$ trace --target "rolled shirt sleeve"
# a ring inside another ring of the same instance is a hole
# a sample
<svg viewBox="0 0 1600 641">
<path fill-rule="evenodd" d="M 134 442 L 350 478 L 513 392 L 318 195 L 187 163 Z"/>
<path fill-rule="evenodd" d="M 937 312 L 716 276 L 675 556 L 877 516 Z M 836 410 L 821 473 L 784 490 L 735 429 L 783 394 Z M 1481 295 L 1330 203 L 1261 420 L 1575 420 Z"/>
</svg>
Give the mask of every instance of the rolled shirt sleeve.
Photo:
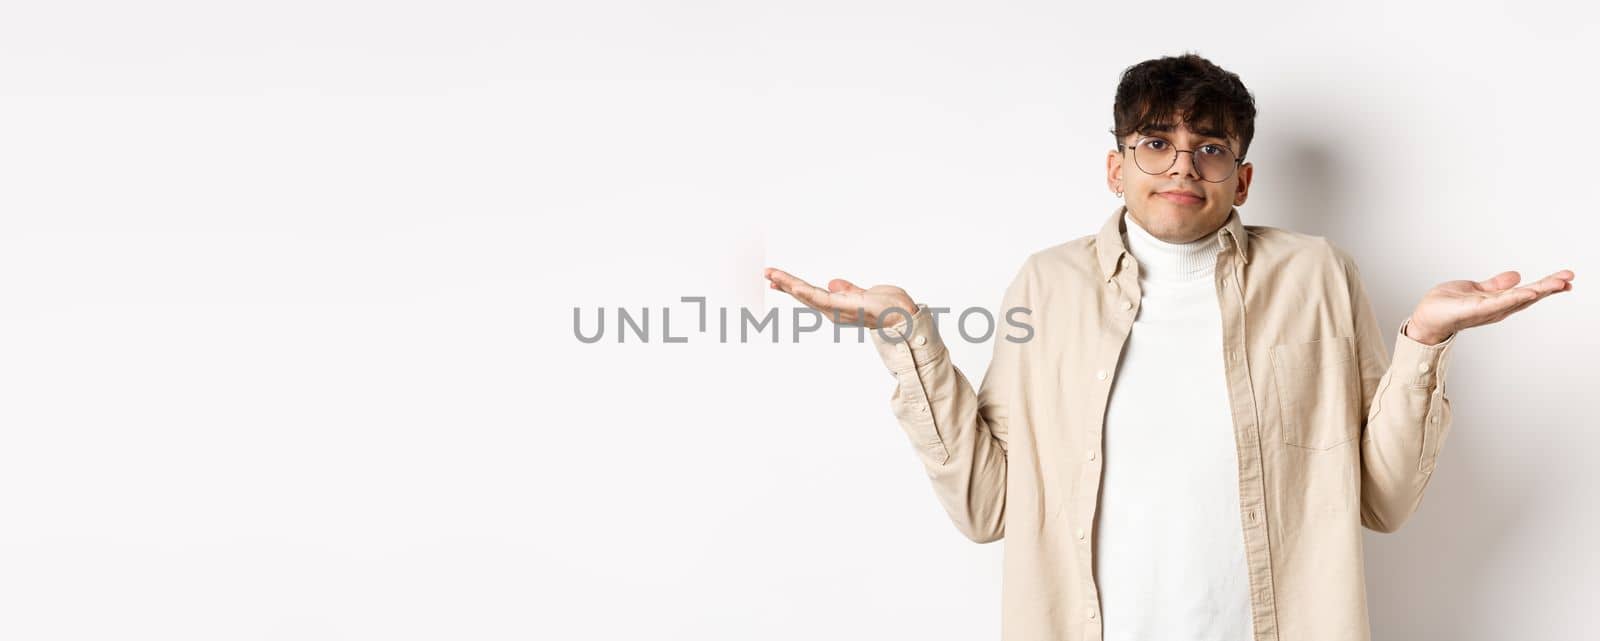
<svg viewBox="0 0 1600 641">
<path fill-rule="evenodd" d="M 1007 486 L 1007 410 L 1015 395 L 1020 368 L 1019 356 L 1025 344 L 995 335 L 993 355 L 980 386 L 976 390 L 965 375 L 954 365 L 933 314 L 921 304 L 909 318 L 870 332 L 873 344 L 896 383 L 890 401 L 893 413 L 917 452 L 943 508 L 960 531 L 971 540 L 984 543 L 1003 538 Z M 1026 264 L 1005 294 L 1006 309 L 1021 305 L 1032 281 Z"/>
<path fill-rule="evenodd" d="M 1378 532 L 1394 532 L 1417 510 L 1451 425 L 1450 400 L 1444 391 L 1450 355 L 1456 334 L 1435 345 L 1426 345 L 1405 335 L 1409 317 L 1396 330 L 1393 351 L 1386 348 L 1377 320 L 1355 264 L 1345 255 L 1345 265 L 1354 311 L 1364 419 L 1361 429 L 1361 525 Z"/>
</svg>

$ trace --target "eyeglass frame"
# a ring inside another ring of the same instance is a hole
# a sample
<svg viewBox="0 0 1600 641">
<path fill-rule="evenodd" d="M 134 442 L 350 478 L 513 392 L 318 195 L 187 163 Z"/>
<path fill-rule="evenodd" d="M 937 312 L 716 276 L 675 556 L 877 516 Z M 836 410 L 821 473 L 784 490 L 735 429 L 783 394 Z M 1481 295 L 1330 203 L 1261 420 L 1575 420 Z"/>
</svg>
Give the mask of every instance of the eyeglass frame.
<svg viewBox="0 0 1600 641">
<path fill-rule="evenodd" d="M 1175 149 L 1170 165 L 1159 171 L 1148 171 L 1138 164 L 1135 150 L 1134 162 L 1135 166 L 1148 175 L 1159 175 L 1171 169 L 1175 164 L 1179 153 L 1191 153 L 1191 166 L 1196 168 L 1196 176 L 1199 176 L 1198 165 L 1193 162 L 1194 150 Z M 1127 145 L 1119 140 L 1117 143 L 1118 151 L 1123 152 L 1130 147 L 1136 148 L 1139 144 L 1148 139 L 1158 139 L 1175 146 L 1170 140 L 1162 136 L 1144 135 L 1135 140 L 1133 145 Z M 1238 169 L 1245 161 L 1244 156 L 1239 156 L 1231 163 L 1233 166 L 1228 175 L 1219 180 L 1213 181 L 1200 177 L 1204 182 L 1219 183 L 1224 182 L 1238 173 Z M 1204 143 L 1203 144 L 1214 145 L 1224 148 L 1232 155 L 1233 151 L 1230 146 L 1220 143 Z"/>
</svg>

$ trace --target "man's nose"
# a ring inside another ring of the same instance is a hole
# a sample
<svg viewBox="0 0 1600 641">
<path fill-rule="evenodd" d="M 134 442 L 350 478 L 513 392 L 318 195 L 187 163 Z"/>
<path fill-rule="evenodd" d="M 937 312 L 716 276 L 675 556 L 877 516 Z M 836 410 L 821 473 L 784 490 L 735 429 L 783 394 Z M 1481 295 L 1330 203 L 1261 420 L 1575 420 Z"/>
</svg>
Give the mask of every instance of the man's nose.
<svg viewBox="0 0 1600 641">
<path fill-rule="evenodd" d="M 1178 176 L 1184 175 L 1199 178 L 1197 170 L 1193 164 L 1194 155 L 1193 151 L 1177 150 L 1175 153 L 1177 157 L 1169 171 L 1169 175 Z"/>
</svg>

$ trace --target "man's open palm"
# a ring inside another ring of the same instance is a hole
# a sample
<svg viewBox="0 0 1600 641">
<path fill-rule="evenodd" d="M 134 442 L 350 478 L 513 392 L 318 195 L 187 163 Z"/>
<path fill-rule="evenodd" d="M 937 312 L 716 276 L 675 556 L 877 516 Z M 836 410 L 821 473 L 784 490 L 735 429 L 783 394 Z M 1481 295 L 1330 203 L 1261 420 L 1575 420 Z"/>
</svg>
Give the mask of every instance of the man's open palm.
<svg viewBox="0 0 1600 641">
<path fill-rule="evenodd" d="M 768 267 L 762 273 L 769 281 L 769 287 L 787 293 L 807 306 L 820 312 L 829 320 L 842 324 L 864 323 L 866 327 L 876 329 L 886 320 L 891 325 L 900 323 L 916 310 L 916 305 L 908 294 L 901 288 L 889 285 L 878 285 L 864 289 L 842 279 L 831 279 L 827 289 L 819 288 L 779 269 Z"/>
<path fill-rule="evenodd" d="M 1571 270 L 1561 270 L 1538 281 L 1519 287 L 1514 287 L 1521 279 L 1517 271 L 1506 271 L 1484 281 L 1458 280 L 1442 283 L 1428 292 L 1412 314 L 1412 324 L 1419 334 L 1430 340 L 1441 339 L 1452 333 L 1463 329 L 1495 323 L 1553 294 L 1572 290 L 1572 281 L 1575 275 Z"/>
</svg>

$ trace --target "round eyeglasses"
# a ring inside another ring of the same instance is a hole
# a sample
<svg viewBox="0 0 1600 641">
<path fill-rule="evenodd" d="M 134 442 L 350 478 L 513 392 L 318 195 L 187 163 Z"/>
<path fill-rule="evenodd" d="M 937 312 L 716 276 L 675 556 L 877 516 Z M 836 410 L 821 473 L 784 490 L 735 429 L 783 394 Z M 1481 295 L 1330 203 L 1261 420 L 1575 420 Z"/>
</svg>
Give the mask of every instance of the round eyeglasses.
<svg viewBox="0 0 1600 641">
<path fill-rule="evenodd" d="M 1243 161 L 1226 146 L 1218 143 L 1204 143 L 1194 150 L 1179 150 L 1168 140 L 1155 136 L 1146 136 L 1138 139 L 1133 146 L 1133 155 L 1136 166 L 1145 173 L 1154 175 L 1164 173 L 1174 166 L 1179 153 L 1190 153 L 1193 167 L 1201 180 L 1218 183 L 1228 180 Z M 1125 150 L 1125 145 L 1118 142 L 1118 151 Z"/>
</svg>

